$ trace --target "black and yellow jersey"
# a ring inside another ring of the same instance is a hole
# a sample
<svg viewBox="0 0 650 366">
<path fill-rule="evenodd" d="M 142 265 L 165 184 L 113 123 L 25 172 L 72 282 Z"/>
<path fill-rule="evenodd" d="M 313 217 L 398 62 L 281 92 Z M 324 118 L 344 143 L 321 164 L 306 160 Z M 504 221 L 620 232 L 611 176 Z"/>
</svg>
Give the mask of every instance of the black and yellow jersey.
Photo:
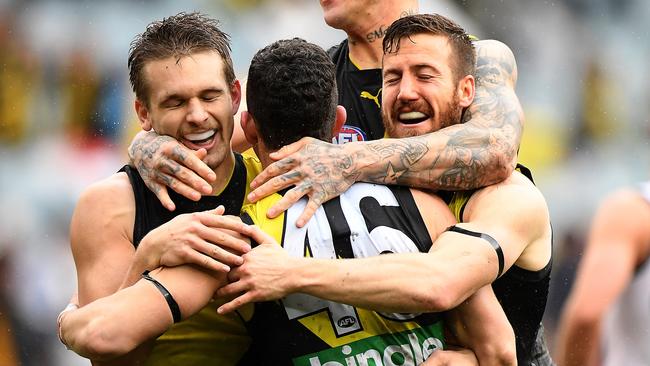
<svg viewBox="0 0 650 366">
<path fill-rule="evenodd" d="M 232 314 L 227 316 L 217 315 L 216 308 L 221 304 L 211 303 L 194 316 L 175 324 L 171 328 L 158 338 L 150 355 L 146 361 L 146 365 L 176 365 L 203 366 L 208 365 L 221 366 L 236 365 L 250 344 L 250 338 L 242 321 L 238 316 Z M 153 192 L 147 188 L 138 172 L 128 165 L 120 169 L 128 175 L 135 196 L 136 212 L 133 234 L 134 247 L 138 246 L 141 240 L 148 232 L 165 223 L 180 214 L 207 210 L 215 208 L 219 205 L 224 205 L 226 215 L 239 215 L 248 192 L 250 181 L 262 170 L 258 159 L 235 154 L 235 165 L 229 183 L 218 196 L 204 196 L 197 202 L 192 201 L 169 189 L 169 193 L 176 206 L 176 210 L 172 212 L 164 208 Z"/>
<path fill-rule="evenodd" d="M 256 304 L 252 316 L 248 317 L 247 325 L 253 338 L 249 364 L 256 364 L 281 365 L 350 365 L 421 364 L 433 351 L 444 347 L 443 324 L 441 314 L 390 314 L 376 312 L 326 300 L 297 292 L 277 301 Z M 272 219 L 266 217 L 267 209 L 281 198 L 281 194 L 275 194 L 255 203 L 244 207 L 242 218 L 245 222 L 254 223 L 277 240 L 291 256 L 322 258 L 361 258 L 400 252 L 427 252 L 433 243 L 408 188 L 357 183 L 339 197 L 325 203 L 303 229 L 293 225 L 305 206 L 306 200 L 300 200 L 279 217 Z"/>
<path fill-rule="evenodd" d="M 542 319 L 545 309 L 549 291 L 550 275 L 552 264 L 552 256 L 547 265 L 539 271 L 530 271 L 514 265 L 499 278 L 493 282 L 493 290 L 515 332 L 518 363 L 520 365 L 530 365 L 533 358 L 533 348 L 536 342 Z M 440 195 L 444 198 L 458 222 L 463 222 L 464 210 L 468 202 L 476 190 L 468 191 L 449 192 Z M 532 176 L 529 170 L 522 165 L 518 164 L 516 169 L 532 181 Z"/>
<path fill-rule="evenodd" d="M 381 115 L 381 102 L 382 80 L 381 69 L 373 69 L 361 70 L 350 60 L 349 55 L 348 41 L 344 40 L 340 44 L 329 49 L 328 53 L 336 66 L 336 75 L 339 98 L 339 104 L 345 107 L 347 114 L 347 119 L 339 134 L 332 139 L 334 143 L 342 144 L 348 142 L 374 140 L 383 138 L 385 133 Z"/>
</svg>

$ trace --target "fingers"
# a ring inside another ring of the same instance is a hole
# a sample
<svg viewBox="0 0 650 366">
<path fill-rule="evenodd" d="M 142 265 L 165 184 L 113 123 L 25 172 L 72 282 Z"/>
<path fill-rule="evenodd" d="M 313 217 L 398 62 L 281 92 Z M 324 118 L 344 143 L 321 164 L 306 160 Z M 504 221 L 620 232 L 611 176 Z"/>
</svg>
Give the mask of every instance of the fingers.
<svg viewBox="0 0 650 366">
<path fill-rule="evenodd" d="M 189 150 L 193 153 L 191 154 L 184 155 L 185 159 L 183 160 L 178 160 L 182 158 L 182 155 L 174 156 L 175 160 L 180 161 L 188 168 L 194 173 L 198 175 L 201 179 L 203 183 L 210 184 L 207 182 L 214 182 L 216 179 L 216 175 L 214 172 L 203 160 L 207 154 L 206 150 L 202 148 L 196 151 Z"/>
<path fill-rule="evenodd" d="M 175 211 L 175 204 L 171 199 L 168 193 L 166 186 L 158 183 L 153 182 L 145 183 L 151 191 L 155 194 L 158 199 L 165 208 L 170 211 Z"/>
<path fill-rule="evenodd" d="M 208 227 L 219 229 L 225 229 L 233 231 L 244 235 L 248 235 L 247 225 L 240 221 L 236 220 L 226 217 L 214 214 L 214 209 L 206 212 L 192 214 L 197 217 L 202 224 Z"/>
<path fill-rule="evenodd" d="M 227 258 L 226 256 L 214 254 L 220 251 L 217 245 L 212 245 L 212 247 L 216 248 L 212 255 L 218 258 L 216 259 L 206 254 L 201 253 L 194 250 L 187 250 L 186 255 L 185 262 L 199 266 L 209 270 L 227 273 L 231 268 L 227 263 L 235 266 L 239 264 L 233 264 L 234 260 L 225 260 L 222 258 Z M 226 251 L 220 250 L 222 251 L 227 253 Z"/>
<path fill-rule="evenodd" d="M 286 192 L 281 199 L 270 207 L 267 211 L 267 217 L 274 218 L 278 216 L 285 211 L 311 190 L 311 184 L 306 182 L 302 182 L 297 186 Z"/>
<path fill-rule="evenodd" d="M 211 245 L 208 249 L 209 253 L 205 248 L 201 248 L 200 250 L 216 259 L 228 264 L 239 265 L 244 261 L 237 254 L 243 254 L 248 252 L 252 249 L 249 243 L 222 230 L 210 228 L 202 228 L 199 233 L 200 237 L 204 238 L 205 241 L 215 245 L 220 249 L 216 250 Z"/>
<path fill-rule="evenodd" d="M 179 162 L 172 160 L 166 159 L 158 162 L 156 171 L 158 175 L 166 175 L 171 176 L 177 185 L 167 185 L 179 193 L 185 196 L 181 191 L 177 190 L 177 188 L 183 189 L 185 187 L 189 188 L 194 195 L 185 197 L 195 200 L 200 199 L 201 194 L 209 194 L 212 192 L 212 188 L 210 184 L 190 168 L 183 166 Z M 190 155 L 193 157 L 205 165 L 205 164 L 193 155 Z M 192 160 L 186 159 L 186 163 Z"/>
<path fill-rule="evenodd" d="M 297 165 L 296 159 L 290 158 L 285 158 L 266 167 L 250 184 L 251 188 L 255 188 L 263 184 L 272 179 L 277 179 L 280 175 L 288 172 Z M 286 177 L 282 179 L 287 179 L 290 177 Z M 249 197 L 250 200 L 250 194 Z"/>
<path fill-rule="evenodd" d="M 225 212 L 225 207 L 222 205 L 220 205 L 215 208 L 215 209 L 207 211 L 209 212 L 216 215 L 220 215 L 220 216 L 224 214 Z"/>
<path fill-rule="evenodd" d="M 156 180 L 164 185 L 164 186 L 161 188 L 165 190 L 165 194 L 167 194 L 167 187 L 169 187 L 178 193 L 191 200 L 196 201 L 200 200 L 202 193 L 187 185 L 181 181 L 178 180 L 175 176 L 164 173 L 160 171 L 156 171 Z M 149 182 L 152 184 L 160 184 L 155 182 Z"/>
<path fill-rule="evenodd" d="M 300 181 L 302 178 L 302 174 L 298 171 L 293 171 L 293 170 L 279 176 L 271 178 L 270 179 L 253 190 L 247 197 L 250 202 L 254 202 L 262 198 L 277 192 L 293 185 Z M 260 173 L 264 175 L 264 172 Z M 253 185 L 251 182 L 251 188 Z"/>
<path fill-rule="evenodd" d="M 231 301 L 224 304 L 217 309 L 217 314 L 227 314 L 253 301 L 253 296 L 247 292 Z M 217 293 L 221 292 L 221 288 Z"/>
<path fill-rule="evenodd" d="M 322 204 L 323 203 L 321 199 L 314 198 L 310 198 L 305 208 L 302 213 L 299 217 L 296 222 L 296 227 L 300 228 L 304 227 L 311 218 Z"/>
<path fill-rule="evenodd" d="M 250 238 L 259 244 L 271 244 L 278 245 L 274 238 L 262 230 L 256 225 L 252 225 L 248 226 L 249 232 L 248 230 L 247 234 Z"/>
<path fill-rule="evenodd" d="M 283 159 L 288 156 L 299 151 L 305 146 L 311 142 L 312 138 L 308 137 L 304 137 L 298 141 L 288 145 L 284 146 L 279 150 L 270 154 L 270 157 L 275 160 Z"/>
</svg>

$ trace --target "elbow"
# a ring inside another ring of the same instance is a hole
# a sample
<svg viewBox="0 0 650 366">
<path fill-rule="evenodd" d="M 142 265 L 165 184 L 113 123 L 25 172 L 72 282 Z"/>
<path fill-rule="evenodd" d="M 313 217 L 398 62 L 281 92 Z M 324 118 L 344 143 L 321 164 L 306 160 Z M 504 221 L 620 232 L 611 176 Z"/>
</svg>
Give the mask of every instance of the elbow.
<svg viewBox="0 0 650 366">
<path fill-rule="evenodd" d="M 99 361 L 109 360 L 124 355 L 134 349 L 136 346 L 130 346 L 126 337 L 118 337 L 110 331 L 111 327 L 101 321 L 103 317 L 98 317 L 90 322 L 82 329 L 74 335 L 68 341 L 71 349 L 80 355 L 89 359 Z"/>
<path fill-rule="evenodd" d="M 421 296 L 422 311 L 427 312 L 441 312 L 449 310 L 453 308 L 459 304 L 461 300 L 453 287 L 440 283 L 425 287 L 424 286 L 426 292 L 422 293 Z"/>
</svg>

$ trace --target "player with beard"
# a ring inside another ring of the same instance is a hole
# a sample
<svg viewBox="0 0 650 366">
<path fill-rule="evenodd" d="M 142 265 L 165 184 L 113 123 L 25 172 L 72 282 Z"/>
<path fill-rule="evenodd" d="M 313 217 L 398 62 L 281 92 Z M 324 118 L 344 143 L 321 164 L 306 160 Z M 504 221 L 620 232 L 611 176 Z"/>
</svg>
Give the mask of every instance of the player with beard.
<svg viewBox="0 0 650 366">
<path fill-rule="evenodd" d="M 301 365 L 365 364 L 372 360 L 377 365 L 389 363 L 438 365 L 459 360 L 475 365 L 477 361 L 472 351 L 445 351 L 441 314 L 399 314 L 381 313 L 295 294 L 278 303 L 256 303 L 251 317 L 250 309 L 242 310 L 239 315 L 247 321 L 254 340 L 251 352 L 240 364 Z M 402 187 L 356 184 L 343 196 L 320 210 L 310 227 L 302 230 L 284 225 L 282 219 L 265 221 L 264 208 L 275 196 L 247 208 L 248 218 L 254 217 L 260 225 L 283 243 L 285 250 L 302 257 L 304 240 L 286 240 L 309 231 L 309 248 L 313 256 L 319 257 L 331 249 L 345 257 L 377 256 L 381 253 L 429 251 L 433 239 L 454 221 L 450 211 L 439 198 L 427 193 Z M 345 111 L 336 105 L 334 66 L 322 48 L 298 39 L 275 42 L 257 53 L 251 64 L 247 94 L 249 111 L 242 113 L 243 129 L 265 165 L 270 163 L 268 153 L 287 143 L 306 136 L 329 140 L 345 118 Z M 213 274 L 190 265 L 155 270 L 135 285 L 89 304 L 64 316 L 62 320 L 62 338 L 74 350 L 87 357 L 110 358 L 124 353 L 170 326 L 176 316 L 185 318 L 200 310 L 212 297 L 215 290 L 226 281 L 223 273 Z M 482 365 L 514 364 L 514 334 L 488 285 L 450 314 L 451 324 L 461 343 L 466 339 L 477 347 L 477 355 Z M 259 243 L 273 243 L 274 239 L 260 230 L 235 221 L 223 226 L 249 233 Z M 299 125 L 287 123 L 297 116 L 306 122 Z M 164 232 L 164 225 L 151 233 Z M 304 103 L 286 103 L 298 99 Z M 302 209 L 297 205 L 295 211 L 298 215 Z M 274 248 L 282 250 L 275 242 Z"/>
<path fill-rule="evenodd" d="M 298 184 L 270 212 L 270 216 L 276 216 L 305 194 L 311 197 L 305 213 L 299 218 L 299 225 L 303 224 L 319 205 L 346 190 L 353 181 L 358 180 L 387 184 L 398 183 L 421 188 L 441 190 L 472 189 L 498 182 L 508 177 L 513 168 L 522 132 L 524 118 L 514 89 L 517 77 L 517 68 L 513 54 L 507 46 L 500 42 L 492 40 L 475 41 L 476 67 L 476 97 L 465 113 L 463 122 L 416 139 L 394 140 L 379 140 L 368 145 L 358 141 L 379 139 L 385 135 L 381 117 L 382 82 L 381 71 L 383 53 L 382 42 L 385 32 L 392 22 L 406 15 L 418 13 L 418 0 L 320 0 L 325 22 L 332 27 L 346 31 L 347 39 L 328 51 L 335 63 L 339 103 L 348 111 L 346 125 L 335 139 L 338 143 L 353 141 L 339 147 L 313 140 L 306 140 L 281 151 L 276 157 L 282 157 L 297 150 L 301 151 L 290 159 L 273 166 L 255 184 L 293 168 L 294 179 L 279 183 L 273 181 L 272 186 Z M 171 138 L 166 136 L 159 137 L 153 133 L 140 133 L 129 149 L 129 154 L 147 185 L 160 199 L 166 207 L 173 209 L 174 205 L 167 192 L 166 186 L 191 199 L 197 199 L 211 179 L 210 172 L 201 161 Z M 312 171 L 308 161 L 310 152 L 321 150 L 319 155 L 326 170 Z M 386 175 L 379 163 L 389 158 L 396 174 Z M 257 199 L 278 190 L 265 187 L 250 198 Z M 343 170 L 331 169 L 332 163 L 349 157 Z M 308 179 L 299 182 L 295 181 L 301 176 Z M 320 185 L 326 177 L 329 183 Z M 299 150 L 308 144 L 310 148 Z M 233 141 L 237 139 L 237 129 Z"/>
<path fill-rule="evenodd" d="M 477 190 L 453 193 L 449 198 L 449 204 L 459 223 L 438 237 L 429 253 L 398 254 L 359 259 L 331 260 L 288 257 L 286 253 L 271 246 L 261 246 L 244 255 L 244 264 L 230 271 L 229 278 L 237 280 L 218 291 L 222 295 L 242 295 L 219 309 L 224 313 L 247 303 L 281 298 L 290 293 L 303 293 L 354 306 L 388 311 L 433 312 L 445 311 L 458 305 L 479 288 L 491 283 L 515 332 L 518 365 L 553 365 L 544 343 L 541 322 L 547 298 L 552 258 L 552 236 L 548 211 L 544 198 L 529 178 L 516 171 L 503 182 Z M 460 46 L 469 39 L 462 29 L 446 18 L 436 15 L 418 15 L 402 18 L 389 27 L 384 40 L 383 95 L 384 124 L 393 137 L 415 136 L 460 123 L 463 109 L 469 105 L 467 96 L 473 89 L 471 54 Z M 312 156 L 311 164 L 314 171 L 323 169 L 322 156 Z M 386 174 L 397 174 L 391 162 L 382 162 Z M 437 24 L 444 24 L 455 32 L 447 36 L 438 29 Z"/>
</svg>

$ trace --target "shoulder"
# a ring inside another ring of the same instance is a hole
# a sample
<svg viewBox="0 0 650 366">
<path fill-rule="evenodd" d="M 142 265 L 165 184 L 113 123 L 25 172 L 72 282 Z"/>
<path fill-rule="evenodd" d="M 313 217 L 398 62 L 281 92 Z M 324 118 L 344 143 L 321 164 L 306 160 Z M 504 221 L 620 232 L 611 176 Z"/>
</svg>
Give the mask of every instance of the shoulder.
<svg viewBox="0 0 650 366">
<path fill-rule="evenodd" d="M 546 201 L 539 189 L 527 178 L 515 170 L 507 179 L 499 183 L 477 190 L 468 201 L 464 214 L 464 221 L 471 221 L 479 218 L 483 219 L 493 216 L 491 220 L 496 218 L 500 220 L 508 218 L 546 230 L 550 222 L 550 218 Z"/>
<path fill-rule="evenodd" d="M 456 224 L 456 219 L 446 203 L 438 196 L 430 192 L 412 188 L 410 190 L 431 237 L 434 242 L 436 238 L 450 226 Z"/>
<path fill-rule="evenodd" d="M 100 181 L 94 183 L 84 190 L 81 195 L 77 204 L 77 210 L 81 209 L 88 210 L 100 210 L 108 207 L 120 205 L 126 201 L 133 201 L 133 189 L 126 173 L 120 172 Z"/>
<path fill-rule="evenodd" d="M 630 188 L 623 188 L 611 193 L 604 198 L 599 207 L 592 223 L 592 227 L 591 236 L 596 235 L 602 237 L 611 237 L 611 240 L 592 240 L 607 245 L 606 242 L 611 244 L 630 245 L 636 247 L 639 259 L 645 258 L 650 255 L 650 204 L 638 189 Z"/>
<path fill-rule="evenodd" d="M 81 195 L 76 205 L 71 224 L 71 238 L 73 246 L 87 241 L 83 240 L 88 237 L 106 237 L 116 233 L 124 233 L 130 237 L 135 213 L 135 202 L 132 187 L 126 173 L 120 172 L 89 186 Z"/>
</svg>

